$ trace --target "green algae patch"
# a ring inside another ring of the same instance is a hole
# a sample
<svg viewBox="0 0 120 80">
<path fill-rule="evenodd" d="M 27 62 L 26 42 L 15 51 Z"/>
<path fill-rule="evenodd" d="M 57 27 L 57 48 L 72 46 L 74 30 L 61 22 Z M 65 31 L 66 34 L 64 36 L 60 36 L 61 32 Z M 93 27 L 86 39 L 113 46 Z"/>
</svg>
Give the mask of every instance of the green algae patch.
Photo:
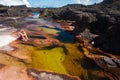
<svg viewBox="0 0 120 80">
<path fill-rule="evenodd" d="M 46 70 L 48 70 L 59 73 L 67 74 L 66 70 L 62 64 L 63 60 L 64 62 L 65 56 L 63 49 L 61 47 L 57 47 L 57 48 L 45 50 L 38 50 L 34 52 L 36 53 L 32 54 L 32 67 L 39 69 Z"/>
<path fill-rule="evenodd" d="M 87 69 L 86 69 L 82 66 L 82 62 L 84 64 L 82 61 L 84 61 L 85 56 L 84 56 L 83 52 L 80 52 L 78 48 L 79 43 L 78 45 L 78 43 L 74 44 L 76 43 L 72 44 L 65 44 L 66 49 L 68 50 L 68 54 L 67 54 L 63 63 L 64 66 L 69 74 L 76 76 L 82 77 L 86 80 L 88 80 L 88 73 Z"/>
<path fill-rule="evenodd" d="M 43 31 L 44 32 L 50 34 L 56 34 L 60 32 L 59 30 L 53 28 L 41 27 Z"/>
</svg>

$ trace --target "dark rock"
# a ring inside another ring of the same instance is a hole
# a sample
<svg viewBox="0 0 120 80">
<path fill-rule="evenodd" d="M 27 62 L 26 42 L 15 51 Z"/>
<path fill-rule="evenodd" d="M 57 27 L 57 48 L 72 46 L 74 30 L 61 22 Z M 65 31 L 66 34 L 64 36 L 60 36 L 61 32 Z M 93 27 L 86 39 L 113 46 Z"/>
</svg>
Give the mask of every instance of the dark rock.
<svg viewBox="0 0 120 80">
<path fill-rule="evenodd" d="M 0 8 L 0 16 L 7 16 L 11 17 L 20 16 L 28 16 L 30 14 L 30 10 L 28 10 L 28 8 L 24 5 L 17 6 L 13 6 L 9 7 L 1 5 Z"/>
<path fill-rule="evenodd" d="M 90 28 L 91 32 L 97 34 L 101 34 L 105 33 L 110 26 L 115 23 L 116 19 L 115 21 L 115 18 L 110 16 L 111 15 L 98 15 L 96 16 L 97 20 L 94 22 L 93 22 Z"/>
<path fill-rule="evenodd" d="M 75 22 L 71 25 L 75 26 L 74 30 L 71 32 L 75 35 L 81 35 L 85 38 L 86 38 L 95 42 L 94 47 L 96 47 L 108 52 L 113 53 L 119 54 L 120 52 L 119 41 L 120 43 L 120 36 L 119 38 L 120 32 L 119 26 L 120 20 L 120 0 L 105 0 L 99 4 L 91 5 L 89 6 L 85 6 L 77 4 L 69 5 L 62 7 L 58 9 L 52 10 L 54 15 L 53 18 L 57 19 L 70 20 Z M 94 35 L 100 36 L 96 38 L 96 36 L 93 37 L 93 35 Z M 88 31 L 85 30 L 87 29 Z"/>
<path fill-rule="evenodd" d="M 8 16 L 13 16 L 11 17 L 20 16 L 27 16 L 28 14 L 27 10 L 29 9 L 24 5 L 20 5 L 22 6 L 13 6 L 9 8 L 8 9 L 7 14 L 8 12 Z"/>
<path fill-rule="evenodd" d="M 110 52 L 115 54 L 115 53 L 119 55 L 120 51 L 120 46 L 119 48 L 120 42 L 120 24 L 118 23 L 114 25 L 109 28 L 106 33 L 94 39 L 95 45 L 94 46 L 99 48 L 105 51 Z"/>
<path fill-rule="evenodd" d="M 89 40 L 93 40 L 94 38 L 99 36 L 99 35 L 94 34 L 90 32 L 90 30 L 86 28 L 84 31 L 79 34 L 79 36 L 80 34 L 82 38 Z"/>
<path fill-rule="evenodd" d="M 117 1 L 120 1 L 118 0 L 104 0 L 103 3 L 104 4 L 111 4 Z"/>
</svg>

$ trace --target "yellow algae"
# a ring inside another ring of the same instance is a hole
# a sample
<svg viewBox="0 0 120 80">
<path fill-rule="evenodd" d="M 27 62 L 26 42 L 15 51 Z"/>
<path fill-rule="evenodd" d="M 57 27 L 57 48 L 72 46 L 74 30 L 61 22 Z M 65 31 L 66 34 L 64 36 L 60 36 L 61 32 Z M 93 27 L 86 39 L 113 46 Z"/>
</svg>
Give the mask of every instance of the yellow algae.
<svg viewBox="0 0 120 80">
<path fill-rule="evenodd" d="M 85 57 L 84 53 L 79 51 L 78 46 L 80 44 L 76 43 L 66 43 L 68 44 L 64 44 L 66 49 L 68 50 L 68 52 L 66 55 L 62 47 L 58 47 L 51 49 L 39 50 L 34 47 L 28 46 L 23 46 L 22 44 L 22 47 L 24 47 L 24 52 L 27 52 L 31 54 L 32 61 L 31 63 L 31 67 L 38 69 L 47 70 L 59 73 L 68 74 L 70 74 L 76 76 L 81 76 L 85 78 L 87 80 L 88 78 L 88 72 L 81 64 Z"/>
<path fill-rule="evenodd" d="M 64 43 L 64 47 L 57 47 L 50 49 L 46 49 L 40 50 L 36 48 L 38 47 L 35 47 L 27 45 L 19 44 L 19 46 L 18 46 L 20 50 L 19 50 L 17 54 L 22 58 L 25 59 L 31 60 L 30 63 L 30 65 L 26 64 L 26 66 L 38 69 L 51 71 L 64 74 L 68 74 L 81 77 L 86 80 L 88 80 L 90 75 L 91 75 L 93 74 L 90 74 L 90 70 L 92 69 L 88 69 L 87 70 L 86 65 L 91 67 L 91 61 L 90 64 L 87 64 L 89 63 L 89 59 L 86 59 L 85 54 L 87 54 L 89 51 L 85 48 L 81 47 L 81 49 L 78 48 L 79 44 L 80 43 Z M 86 62 L 87 60 L 88 62 L 88 63 L 87 63 L 83 63 Z"/>
<path fill-rule="evenodd" d="M 81 76 L 86 80 L 88 80 L 88 71 L 83 67 L 82 67 L 81 63 L 83 62 L 80 62 L 84 60 L 84 54 L 81 52 L 79 50 L 77 46 L 78 46 L 77 42 L 76 44 L 65 44 L 65 48 L 66 47 L 68 51 L 68 56 L 67 54 L 63 63 L 66 68 L 66 70 L 67 70 L 69 74 L 76 76 Z"/>
<path fill-rule="evenodd" d="M 56 34 L 61 31 L 55 29 L 43 27 L 41 27 L 44 32 L 50 34 Z"/>
<path fill-rule="evenodd" d="M 50 70 L 54 72 L 67 74 L 66 70 L 62 64 L 63 60 L 64 62 L 65 55 L 62 48 L 61 47 L 57 47 L 57 48 L 45 50 L 38 50 L 34 52 L 36 53 L 32 54 L 32 66 L 35 68 L 46 70 Z"/>
</svg>

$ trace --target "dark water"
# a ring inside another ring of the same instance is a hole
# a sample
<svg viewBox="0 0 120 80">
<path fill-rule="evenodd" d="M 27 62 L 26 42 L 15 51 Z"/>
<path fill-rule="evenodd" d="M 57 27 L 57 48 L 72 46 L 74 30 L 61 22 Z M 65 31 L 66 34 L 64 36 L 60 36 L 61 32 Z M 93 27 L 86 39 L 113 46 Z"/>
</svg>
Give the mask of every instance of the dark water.
<svg viewBox="0 0 120 80">
<path fill-rule="evenodd" d="M 42 26 L 41 28 L 45 29 L 45 27 L 48 31 L 55 30 L 52 32 L 56 31 L 58 32 L 54 33 L 59 35 L 55 37 L 55 38 L 64 43 L 72 43 L 76 40 L 74 40 L 74 36 L 67 32 L 58 27 L 52 28 L 52 29 L 48 27 L 50 26 Z M 53 22 L 53 24 L 54 24 L 54 23 Z M 46 31 L 46 33 L 47 33 L 47 32 Z"/>
</svg>

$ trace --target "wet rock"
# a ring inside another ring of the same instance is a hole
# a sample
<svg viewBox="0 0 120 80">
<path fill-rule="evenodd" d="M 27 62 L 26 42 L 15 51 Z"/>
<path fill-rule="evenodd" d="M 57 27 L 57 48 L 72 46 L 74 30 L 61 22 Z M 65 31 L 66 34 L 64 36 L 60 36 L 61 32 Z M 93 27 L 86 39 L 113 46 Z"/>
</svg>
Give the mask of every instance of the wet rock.
<svg viewBox="0 0 120 80">
<path fill-rule="evenodd" d="M 117 66 L 113 61 L 111 58 L 105 57 L 104 59 L 103 57 L 103 62 L 109 67 L 117 67 Z"/>
<path fill-rule="evenodd" d="M 28 69 L 29 74 L 38 79 L 39 80 L 81 80 L 79 78 L 65 75 L 56 73 L 49 72 L 41 71 L 37 71 L 32 69 Z"/>
<path fill-rule="evenodd" d="M 60 42 L 58 40 L 54 39 L 47 39 L 49 38 L 45 39 L 41 39 L 33 38 L 31 39 L 27 42 L 21 42 L 22 44 L 29 45 L 33 46 L 40 49 L 45 48 L 53 48 L 57 46 L 60 46 Z"/>
<path fill-rule="evenodd" d="M 107 57 L 104 57 L 102 60 L 103 63 L 108 67 L 114 67 L 119 68 L 120 66 L 120 60 L 119 59 L 115 59 Z"/>
<path fill-rule="evenodd" d="M 99 35 L 91 33 L 89 29 L 86 28 L 84 31 L 79 34 L 79 36 L 80 36 L 85 39 L 89 40 L 93 40 L 94 38 L 99 36 Z"/>
<path fill-rule="evenodd" d="M 21 41 L 19 42 L 26 45 L 28 45 L 33 46 L 40 49 L 47 48 L 52 48 L 60 45 L 60 41 L 51 37 L 47 34 L 44 32 L 42 32 L 40 27 L 35 25 L 29 25 L 27 25 L 26 29 L 24 29 L 28 34 L 29 40 L 25 42 Z M 34 30 L 33 27 L 33 26 L 34 26 Z"/>
</svg>

